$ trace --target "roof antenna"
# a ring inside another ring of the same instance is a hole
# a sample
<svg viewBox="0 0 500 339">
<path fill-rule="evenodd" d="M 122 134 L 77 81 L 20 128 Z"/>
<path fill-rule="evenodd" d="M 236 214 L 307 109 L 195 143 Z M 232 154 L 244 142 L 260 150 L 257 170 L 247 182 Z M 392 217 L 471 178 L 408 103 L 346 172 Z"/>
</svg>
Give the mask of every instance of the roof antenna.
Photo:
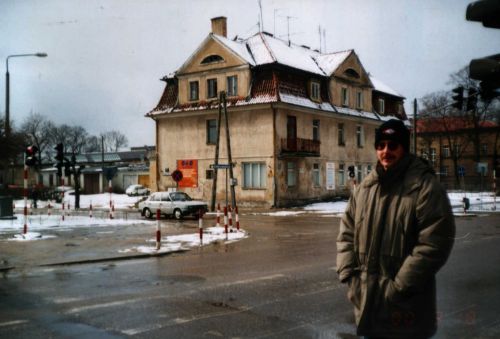
<svg viewBox="0 0 500 339">
<path fill-rule="evenodd" d="M 259 8 L 259 23 L 260 21 L 259 28 L 259 32 L 263 32 L 263 22 L 262 5 L 261 0 L 258 0 Z"/>
<path fill-rule="evenodd" d="M 322 52 L 322 40 L 321 25 L 318 26 L 319 38 L 319 44 L 320 46 L 319 50 L 321 54 Z"/>
</svg>

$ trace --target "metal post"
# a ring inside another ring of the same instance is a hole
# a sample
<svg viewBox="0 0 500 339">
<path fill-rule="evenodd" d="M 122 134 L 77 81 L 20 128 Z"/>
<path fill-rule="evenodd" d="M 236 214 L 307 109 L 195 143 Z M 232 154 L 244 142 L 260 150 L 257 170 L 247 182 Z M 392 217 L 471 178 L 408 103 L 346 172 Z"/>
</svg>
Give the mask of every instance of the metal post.
<svg viewBox="0 0 500 339">
<path fill-rule="evenodd" d="M 160 227 L 161 210 L 159 209 L 157 209 L 156 214 L 157 225 L 156 238 L 156 250 L 159 250 L 161 246 L 161 225 Z"/>
<path fill-rule="evenodd" d="M 27 224 L 28 206 L 27 202 L 28 198 L 28 167 L 25 163 L 24 168 L 24 223 L 23 234 L 26 234 L 27 232 Z"/>
<path fill-rule="evenodd" d="M 226 97 L 225 92 L 222 92 L 223 105 L 225 117 L 226 136 L 227 144 L 227 148 L 229 168 L 229 172 L 231 192 L 232 206 L 236 206 L 236 200 L 234 182 L 233 166 L 231 148 L 230 137 L 228 117 Z"/>
<path fill-rule="evenodd" d="M 415 97 L 414 101 L 413 124 L 413 152 L 416 156 L 417 152 L 417 100 Z"/>
<path fill-rule="evenodd" d="M 212 193 L 210 210 L 213 212 L 215 208 L 216 194 L 217 189 L 218 169 L 217 167 L 219 158 L 220 135 L 220 130 L 222 111 L 222 91 L 219 96 L 219 109 L 218 114 L 216 134 L 217 134 L 216 139 L 216 146 L 214 164 L 214 176 L 212 189 Z"/>
</svg>

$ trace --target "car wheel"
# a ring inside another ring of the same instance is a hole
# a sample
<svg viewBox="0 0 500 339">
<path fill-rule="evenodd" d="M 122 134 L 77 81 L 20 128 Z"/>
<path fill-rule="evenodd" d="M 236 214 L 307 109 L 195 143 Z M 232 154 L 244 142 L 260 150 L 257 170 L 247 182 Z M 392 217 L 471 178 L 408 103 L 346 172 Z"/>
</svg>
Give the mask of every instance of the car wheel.
<svg viewBox="0 0 500 339">
<path fill-rule="evenodd" d="M 178 220 L 182 219 L 182 215 L 183 217 L 181 210 L 179 209 L 175 209 L 173 215 L 176 220 Z"/>
<path fill-rule="evenodd" d="M 145 208 L 143 211 L 143 214 L 146 218 L 151 219 L 153 216 L 153 214 L 149 208 Z"/>
</svg>

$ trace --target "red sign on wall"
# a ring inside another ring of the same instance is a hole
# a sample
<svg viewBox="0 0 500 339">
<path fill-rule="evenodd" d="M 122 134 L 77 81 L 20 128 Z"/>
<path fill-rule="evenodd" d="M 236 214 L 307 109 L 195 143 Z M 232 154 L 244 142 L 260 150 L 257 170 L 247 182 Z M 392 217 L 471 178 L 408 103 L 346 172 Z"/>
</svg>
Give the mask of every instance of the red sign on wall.
<svg viewBox="0 0 500 339">
<path fill-rule="evenodd" d="M 182 179 L 178 183 L 178 187 L 193 188 L 198 187 L 198 160 L 177 160 L 177 169 L 182 172 Z"/>
</svg>

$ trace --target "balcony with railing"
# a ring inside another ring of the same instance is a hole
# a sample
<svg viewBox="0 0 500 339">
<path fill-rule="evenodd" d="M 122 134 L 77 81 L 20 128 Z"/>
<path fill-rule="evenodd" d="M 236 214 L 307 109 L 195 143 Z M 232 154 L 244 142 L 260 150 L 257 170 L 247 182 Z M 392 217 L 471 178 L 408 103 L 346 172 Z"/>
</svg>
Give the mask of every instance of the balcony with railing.
<svg viewBox="0 0 500 339">
<path fill-rule="evenodd" d="M 281 138 L 281 149 L 280 156 L 289 156 L 312 157 L 316 157 L 320 156 L 320 142 L 321 141 L 317 140 L 298 138 Z"/>
</svg>

